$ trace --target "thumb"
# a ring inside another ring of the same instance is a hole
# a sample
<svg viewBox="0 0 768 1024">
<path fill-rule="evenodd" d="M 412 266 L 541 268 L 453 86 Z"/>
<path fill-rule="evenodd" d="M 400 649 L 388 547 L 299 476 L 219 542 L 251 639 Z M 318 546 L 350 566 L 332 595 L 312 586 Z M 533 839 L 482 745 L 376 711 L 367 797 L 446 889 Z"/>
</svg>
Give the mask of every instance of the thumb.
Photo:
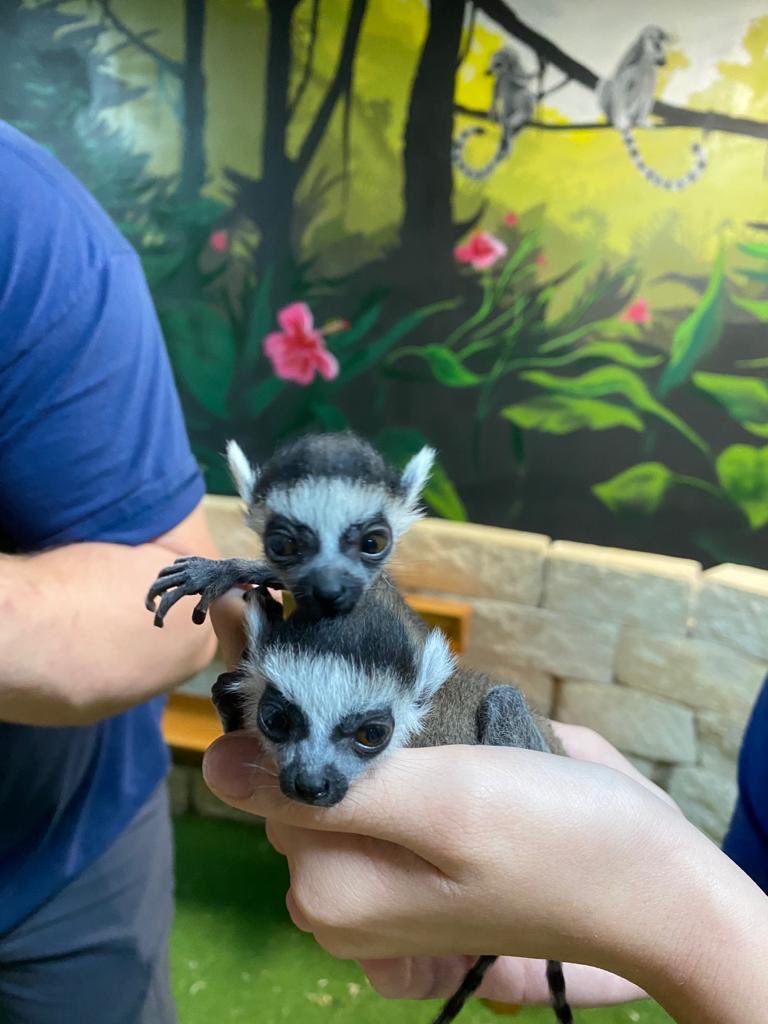
<svg viewBox="0 0 768 1024">
<path fill-rule="evenodd" d="M 289 799 L 281 793 L 273 765 L 254 735 L 240 731 L 219 737 L 205 754 L 203 772 L 206 783 L 219 798 L 240 810 L 288 825 L 309 829 L 353 833 L 397 843 L 434 862 L 445 861 L 446 839 L 455 833 L 461 805 L 461 789 L 477 771 L 476 761 L 493 748 L 447 747 L 399 750 L 355 781 L 347 796 L 337 805 L 328 808 L 312 807 Z"/>
</svg>

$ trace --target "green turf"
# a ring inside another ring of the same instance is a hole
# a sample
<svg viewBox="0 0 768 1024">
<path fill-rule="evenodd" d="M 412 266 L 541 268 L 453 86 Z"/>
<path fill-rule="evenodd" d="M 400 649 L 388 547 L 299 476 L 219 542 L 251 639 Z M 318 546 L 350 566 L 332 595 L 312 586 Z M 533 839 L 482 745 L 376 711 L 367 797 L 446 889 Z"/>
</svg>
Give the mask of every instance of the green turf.
<svg viewBox="0 0 768 1024">
<path fill-rule="evenodd" d="M 225 1024 L 232 1021 L 248 1024 L 396 1024 L 428 1024 L 439 1003 L 384 1001 L 371 989 L 354 963 L 336 961 L 316 946 L 312 938 L 294 929 L 283 906 L 288 877 L 282 860 L 269 846 L 260 828 L 233 822 L 187 816 L 176 820 L 177 866 L 177 917 L 172 946 L 172 970 L 180 1024 Z M 618 1008 L 575 1012 L 578 1024 L 669 1024 L 670 1018 L 654 1004 L 640 1003 Z M 507 1019 L 526 1024 L 553 1024 L 549 1009 L 528 1010 L 513 1018 L 498 1016 L 476 1001 L 466 1007 L 459 1019 L 462 1024 L 500 1024 Z"/>
</svg>

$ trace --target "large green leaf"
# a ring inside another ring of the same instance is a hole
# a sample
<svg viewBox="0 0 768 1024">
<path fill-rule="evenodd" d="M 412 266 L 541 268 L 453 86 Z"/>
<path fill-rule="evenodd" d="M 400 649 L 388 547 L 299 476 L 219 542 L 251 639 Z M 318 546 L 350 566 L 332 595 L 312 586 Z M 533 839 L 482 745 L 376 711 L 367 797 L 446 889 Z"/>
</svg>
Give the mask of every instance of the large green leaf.
<svg viewBox="0 0 768 1024">
<path fill-rule="evenodd" d="M 444 518 L 459 521 L 466 521 L 467 515 L 464 505 L 455 487 L 440 463 L 435 461 L 427 484 L 423 493 L 423 499 L 436 514 Z M 425 446 L 428 442 L 420 432 L 411 428 L 394 427 L 383 430 L 376 438 L 377 447 L 396 467 L 403 467 L 408 460 Z"/>
<path fill-rule="evenodd" d="M 755 300 L 740 298 L 735 296 L 731 296 L 733 302 L 750 313 L 762 322 L 768 321 L 768 301 L 762 300 Z"/>
<path fill-rule="evenodd" d="M 728 496 L 744 513 L 753 529 L 758 529 L 768 524 L 768 446 L 761 448 L 748 445 L 733 445 L 723 451 L 716 460 L 717 475 L 723 489 Z"/>
<path fill-rule="evenodd" d="M 768 246 L 764 243 L 740 243 L 736 246 L 739 250 L 747 255 L 760 259 L 768 260 Z"/>
<path fill-rule="evenodd" d="M 568 434 L 581 429 L 588 429 L 594 431 L 623 427 L 641 431 L 644 423 L 634 412 L 621 406 L 595 399 L 577 398 L 561 395 L 539 397 L 508 406 L 501 411 L 501 416 L 523 429 L 530 429 L 553 434 Z"/>
<path fill-rule="evenodd" d="M 599 500 L 614 513 L 629 512 L 651 515 L 658 510 L 668 490 L 675 482 L 675 475 L 660 462 L 647 462 L 633 466 L 614 477 L 594 486 L 592 490 Z"/>
<path fill-rule="evenodd" d="M 482 378 L 464 366 L 460 359 L 449 349 L 437 344 L 433 344 L 417 348 L 408 348 L 408 354 L 419 357 L 428 363 L 433 376 L 439 383 L 449 387 L 470 387 L 479 384 Z"/>
<path fill-rule="evenodd" d="M 506 370 L 554 368 L 569 365 L 587 359 L 606 359 L 614 363 L 640 369 L 654 367 L 664 360 L 662 355 L 642 355 L 625 343 L 617 341 L 596 341 L 584 344 L 560 356 L 546 356 L 512 360 L 506 366 Z"/>
<path fill-rule="evenodd" d="M 375 325 L 381 315 L 381 303 L 377 303 L 365 310 L 357 317 L 348 330 L 344 331 L 329 339 L 329 346 L 335 352 L 340 352 L 351 347 L 368 333 Z"/>
<path fill-rule="evenodd" d="M 723 319 L 723 300 L 725 276 L 725 250 L 721 245 L 706 289 L 693 311 L 676 329 L 669 361 L 659 384 L 659 394 L 663 396 L 686 381 L 697 364 L 718 342 L 721 336 Z"/>
<path fill-rule="evenodd" d="M 708 394 L 727 410 L 746 430 L 758 436 L 768 437 L 768 383 L 762 378 L 698 372 L 693 375 L 693 384 Z"/>
<path fill-rule="evenodd" d="M 181 307 L 169 310 L 161 314 L 161 322 L 171 358 L 180 382 L 213 415 L 224 419 L 227 415 L 227 400 L 232 382 L 236 357 L 236 342 L 232 325 L 219 311 L 202 302 L 190 302 Z"/>
<path fill-rule="evenodd" d="M 618 366 L 605 366 L 588 371 L 577 377 L 562 377 L 543 371 L 529 371 L 521 373 L 520 377 L 548 391 L 553 391 L 579 398 L 602 398 L 612 395 L 623 395 L 635 408 L 658 418 L 678 431 L 700 450 L 707 452 L 706 443 L 685 422 L 654 399 L 642 379 L 630 369 Z"/>
<path fill-rule="evenodd" d="M 273 274 L 273 268 L 268 267 L 259 282 L 253 297 L 249 316 L 247 321 L 244 354 L 245 367 L 246 371 L 253 368 L 258 362 L 262 356 L 264 338 L 270 332 L 276 330 L 277 326 L 272 306 L 271 293 Z"/>
</svg>

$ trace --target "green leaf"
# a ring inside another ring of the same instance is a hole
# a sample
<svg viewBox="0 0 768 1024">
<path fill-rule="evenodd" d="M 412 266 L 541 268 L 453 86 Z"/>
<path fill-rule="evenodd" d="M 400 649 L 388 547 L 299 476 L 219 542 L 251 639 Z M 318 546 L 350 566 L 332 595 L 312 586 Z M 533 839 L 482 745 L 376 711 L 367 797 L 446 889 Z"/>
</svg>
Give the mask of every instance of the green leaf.
<svg viewBox="0 0 768 1024">
<path fill-rule="evenodd" d="M 676 329 L 669 361 L 659 384 L 659 394 L 663 396 L 686 381 L 699 361 L 718 343 L 722 332 L 725 271 L 725 250 L 721 245 L 707 287 L 693 311 Z"/>
<path fill-rule="evenodd" d="M 259 360 L 262 354 L 264 337 L 270 332 L 277 329 L 272 307 L 271 292 L 273 273 L 273 268 L 269 266 L 259 282 L 254 295 L 247 325 L 244 352 L 244 361 L 246 370 L 252 368 Z"/>
<path fill-rule="evenodd" d="M 593 431 L 624 427 L 639 431 L 643 430 L 643 421 L 634 413 L 626 408 L 596 399 L 575 398 L 562 395 L 554 395 L 535 398 L 506 407 L 501 412 L 501 416 L 523 429 L 530 429 L 553 434 L 568 434 L 581 429 L 588 429 Z"/>
<path fill-rule="evenodd" d="M 202 302 L 190 302 L 179 308 L 166 311 L 160 318 L 172 362 L 179 380 L 210 413 L 221 418 L 227 417 L 227 400 L 232 382 L 236 357 L 236 341 L 232 325 L 222 314 L 212 307 Z"/>
<path fill-rule="evenodd" d="M 764 259 L 768 260 L 768 245 L 763 243 L 740 243 L 736 246 L 740 251 L 747 255 L 760 259 Z"/>
<path fill-rule="evenodd" d="M 632 370 L 618 366 L 605 366 L 588 371 L 577 377 L 565 378 L 542 371 L 529 371 L 521 373 L 520 377 L 548 391 L 553 391 L 579 398 L 601 398 L 618 394 L 623 396 L 636 408 L 656 417 L 675 429 L 704 453 L 708 450 L 707 445 L 685 422 L 654 399 L 644 382 Z"/>
<path fill-rule="evenodd" d="M 758 281 L 762 283 L 768 282 L 768 270 L 747 268 L 735 268 L 735 272 L 748 278 L 748 279 Z"/>
<path fill-rule="evenodd" d="M 329 404 L 321 403 L 312 403 L 309 410 L 312 418 L 324 431 L 330 431 L 335 432 L 344 430 L 349 426 L 347 418 L 341 410 L 337 407 Z"/>
<path fill-rule="evenodd" d="M 768 437 L 768 382 L 760 378 L 700 372 L 693 375 L 693 384 L 708 394 L 727 410 L 746 430 L 758 436 Z"/>
<path fill-rule="evenodd" d="M 658 511 L 667 492 L 675 482 L 675 476 L 663 463 L 647 462 L 633 466 L 610 479 L 592 487 L 592 491 L 613 513 L 628 512 L 651 515 Z"/>
<path fill-rule="evenodd" d="M 185 258 L 186 254 L 183 249 L 167 253 L 143 253 L 141 260 L 146 277 L 150 287 L 154 287 L 180 267 Z"/>
<path fill-rule="evenodd" d="M 242 401 L 242 405 L 249 417 L 256 417 L 265 411 L 286 388 L 286 382 L 276 377 L 270 377 L 261 381 L 247 390 Z"/>
<path fill-rule="evenodd" d="M 381 314 L 381 304 L 378 303 L 363 311 L 360 315 L 352 324 L 349 329 L 329 338 L 328 345 L 334 352 L 340 352 L 349 348 L 366 335 L 375 325 Z"/>
<path fill-rule="evenodd" d="M 768 524 L 768 446 L 761 448 L 748 445 L 733 445 L 723 451 L 716 460 L 717 475 L 725 493 L 744 513 L 753 529 L 758 529 Z"/>
<path fill-rule="evenodd" d="M 434 377 L 438 382 L 449 387 L 465 387 L 474 386 L 481 382 L 482 378 L 465 367 L 459 358 L 451 350 L 436 344 L 410 349 L 408 353 L 419 357 L 427 361 Z"/>
<path fill-rule="evenodd" d="M 455 487 L 440 463 L 436 461 L 432 469 L 429 480 L 423 494 L 423 499 L 438 516 L 457 521 L 467 521 L 467 515 L 465 507 Z M 400 468 L 428 442 L 419 431 L 408 428 L 386 428 L 376 438 L 377 447 L 394 465 Z"/>
<path fill-rule="evenodd" d="M 731 296 L 733 302 L 750 313 L 762 322 L 768 321 L 768 301 L 762 300 L 752 300 Z"/>
</svg>

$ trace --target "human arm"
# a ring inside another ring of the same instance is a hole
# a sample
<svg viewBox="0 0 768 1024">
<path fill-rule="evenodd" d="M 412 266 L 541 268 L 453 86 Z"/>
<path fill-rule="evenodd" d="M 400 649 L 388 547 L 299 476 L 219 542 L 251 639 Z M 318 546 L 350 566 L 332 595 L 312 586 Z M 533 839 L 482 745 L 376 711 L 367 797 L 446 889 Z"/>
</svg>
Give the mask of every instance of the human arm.
<svg viewBox="0 0 768 1024">
<path fill-rule="evenodd" d="M 162 566 L 182 554 L 216 554 L 200 504 L 182 522 L 153 541 L 133 546 L 110 543 L 69 544 L 33 555 L 0 556 L 0 720 L 35 725 L 82 725 L 117 713 L 173 687 L 202 668 L 214 654 L 216 640 L 210 627 L 195 626 L 188 615 L 173 616 L 163 632 L 152 628 L 152 619 L 142 603 L 147 586 Z"/>
<path fill-rule="evenodd" d="M 763 1019 L 768 993 L 768 900 L 752 882 L 669 804 L 622 772 L 587 762 L 504 748 L 442 748 L 400 751 L 362 779 L 338 807 L 317 810 L 287 801 L 263 774 L 243 766 L 259 762 L 259 744 L 239 733 L 218 740 L 205 758 L 206 777 L 213 790 L 233 805 L 267 817 L 271 841 L 288 857 L 292 883 L 287 903 L 297 925 L 311 930 L 321 945 L 337 956 L 356 959 L 492 953 L 583 963 L 627 978 L 656 998 L 680 1024 L 742 1024 Z"/>
</svg>

